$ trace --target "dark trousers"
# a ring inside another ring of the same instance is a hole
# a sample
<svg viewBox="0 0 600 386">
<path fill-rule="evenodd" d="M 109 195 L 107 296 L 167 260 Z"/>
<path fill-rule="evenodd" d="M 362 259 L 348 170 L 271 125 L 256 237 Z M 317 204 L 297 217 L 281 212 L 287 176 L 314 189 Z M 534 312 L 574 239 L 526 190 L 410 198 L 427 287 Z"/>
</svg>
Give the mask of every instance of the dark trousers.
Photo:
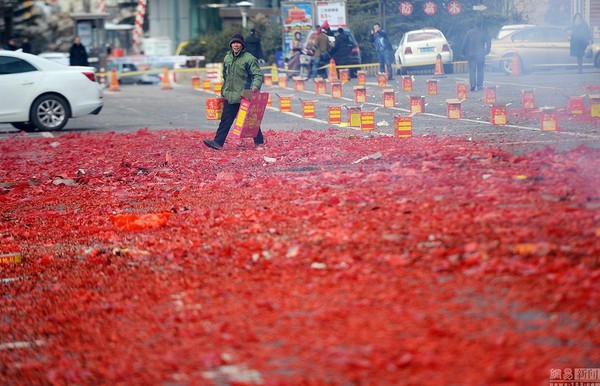
<svg viewBox="0 0 600 386">
<path fill-rule="evenodd" d="M 387 74 L 389 79 L 393 78 L 393 73 L 391 61 L 391 55 L 389 50 L 385 50 L 383 51 L 377 51 L 377 56 L 379 63 L 380 69 L 380 73 L 385 73 L 385 70 L 387 66 L 388 72 Z"/>
<path fill-rule="evenodd" d="M 237 103 L 231 104 L 225 100 L 222 115 L 217 131 L 215 135 L 214 141 L 221 146 L 223 146 L 241 105 L 241 103 Z M 262 132 L 259 127 L 258 135 L 254 138 L 254 142 L 256 145 L 260 145 L 264 143 L 264 138 Z"/>
<path fill-rule="evenodd" d="M 484 76 L 484 69 L 485 59 L 477 56 L 468 57 L 470 84 L 472 90 L 475 87 L 479 88 L 483 88 Z"/>
</svg>

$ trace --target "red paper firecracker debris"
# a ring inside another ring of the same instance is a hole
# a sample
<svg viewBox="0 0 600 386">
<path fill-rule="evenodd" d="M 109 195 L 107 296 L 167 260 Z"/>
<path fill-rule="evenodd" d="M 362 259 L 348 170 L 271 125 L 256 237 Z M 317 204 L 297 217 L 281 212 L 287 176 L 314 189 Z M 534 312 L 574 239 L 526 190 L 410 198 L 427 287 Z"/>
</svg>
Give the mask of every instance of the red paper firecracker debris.
<svg viewBox="0 0 600 386">
<path fill-rule="evenodd" d="M 315 78 L 315 84 L 316 94 L 319 95 L 326 94 L 327 92 L 327 84 L 325 80 L 321 78 Z"/>
<path fill-rule="evenodd" d="M 272 86 L 273 84 L 273 78 L 271 74 L 264 74 L 264 82 L 265 86 Z"/>
<path fill-rule="evenodd" d="M 542 107 L 541 110 L 541 131 L 557 131 L 558 129 L 556 109 L 553 107 Z"/>
<path fill-rule="evenodd" d="M 116 226 L 125 230 L 139 230 L 158 227 L 166 225 L 170 216 L 170 212 L 164 212 L 160 213 L 128 213 L 113 215 L 110 216 L 110 221 Z"/>
<path fill-rule="evenodd" d="M 361 111 L 360 114 L 360 129 L 363 131 L 370 131 L 374 130 L 375 126 L 375 122 L 374 111 Z"/>
<path fill-rule="evenodd" d="M 341 82 L 337 81 L 333 81 L 335 82 L 331 82 L 331 97 L 334 98 L 341 98 L 342 96 L 342 86 Z"/>
<path fill-rule="evenodd" d="M 500 125 L 498 126 L 506 125 L 507 121 L 507 110 L 505 106 L 492 106 L 491 109 L 491 121 L 492 125 Z"/>
<path fill-rule="evenodd" d="M 354 86 L 354 101 L 357 103 L 365 103 L 366 101 L 366 87 L 362 86 Z"/>
<path fill-rule="evenodd" d="M 535 91 L 532 89 L 526 89 L 521 91 L 522 101 L 522 107 L 525 109 L 534 109 L 535 107 Z"/>
<path fill-rule="evenodd" d="M 305 82 L 303 78 L 299 77 L 295 77 L 293 78 L 294 86 L 294 90 L 297 91 L 304 91 L 305 89 Z"/>
<path fill-rule="evenodd" d="M 485 87 L 484 90 L 484 103 L 487 104 L 492 105 L 496 103 L 496 92 L 497 88 L 495 87 Z"/>
<path fill-rule="evenodd" d="M 403 91 L 408 92 L 412 91 L 413 89 L 413 81 L 412 76 L 402 76 L 402 83 Z"/>
<path fill-rule="evenodd" d="M 280 108 L 280 112 L 290 112 L 291 110 L 291 96 L 279 96 Z"/>
<path fill-rule="evenodd" d="M 385 108 L 391 108 L 395 107 L 395 93 L 394 89 L 385 89 L 383 92 L 383 103 Z"/>
<path fill-rule="evenodd" d="M 459 119 L 462 117 L 462 113 L 461 100 L 455 99 L 450 99 L 448 100 L 447 101 L 447 118 L 452 119 Z"/>
<path fill-rule="evenodd" d="M 349 82 L 350 80 L 350 73 L 349 69 L 341 69 L 339 70 L 340 80 L 342 84 L 344 84 Z"/>
<path fill-rule="evenodd" d="M 412 116 L 397 116 L 394 118 L 395 136 L 401 138 L 405 138 L 412 137 Z"/>
<path fill-rule="evenodd" d="M 422 96 L 411 96 L 410 99 L 410 108 L 411 114 L 423 113 L 424 111 L 424 97 Z"/>
<path fill-rule="evenodd" d="M 377 77 L 378 86 L 379 88 L 383 88 L 387 87 L 387 77 L 385 73 L 379 73 Z"/>
<path fill-rule="evenodd" d="M 347 118 L 348 126 L 353 127 L 360 127 L 361 117 L 360 112 L 361 114 L 361 107 L 349 107 L 348 109 Z"/>
<path fill-rule="evenodd" d="M 329 106 L 328 109 L 328 120 L 329 124 L 341 124 L 342 107 L 340 106 Z"/>
<path fill-rule="evenodd" d="M 457 82 L 456 89 L 456 99 L 462 100 L 467 99 L 467 84 L 462 82 Z"/>
<path fill-rule="evenodd" d="M 438 80 L 434 79 L 429 79 L 431 80 L 427 80 L 427 87 L 428 95 L 437 95 L 438 93 Z"/>
<path fill-rule="evenodd" d="M 366 85 L 366 81 L 367 75 L 366 71 L 362 70 L 358 70 L 360 71 L 357 71 L 357 84 L 362 86 Z"/>
<path fill-rule="evenodd" d="M 224 106 L 224 98 L 206 98 L 206 120 L 217 120 L 221 119 L 222 114 Z"/>
<path fill-rule="evenodd" d="M 302 109 L 303 117 L 306 118 L 315 118 L 315 101 L 302 101 Z"/>
<path fill-rule="evenodd" d="M 568 110 L 569 114 L 574 115 L 579 115 L 583 114 L 585 106 L 584 99 L 584 97 L 571 97 L 568 101 Z"/>
</svg>

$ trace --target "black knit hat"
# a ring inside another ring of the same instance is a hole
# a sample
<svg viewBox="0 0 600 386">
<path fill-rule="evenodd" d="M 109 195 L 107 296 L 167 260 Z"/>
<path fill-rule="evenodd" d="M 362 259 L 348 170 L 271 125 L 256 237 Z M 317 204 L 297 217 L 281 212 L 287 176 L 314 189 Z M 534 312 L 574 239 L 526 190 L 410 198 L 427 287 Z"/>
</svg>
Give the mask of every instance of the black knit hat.
<svg viewBox="0 0 600 386">
<path fill-rule="evenodd" d="M 241 43 L 245 48 L 245 41 L 243 35 L 236 33 L 237 34 L 233 34 L 230 40 L 229 45 L 231 48 L 232 43 L 236 42 Z"/>
</svg>

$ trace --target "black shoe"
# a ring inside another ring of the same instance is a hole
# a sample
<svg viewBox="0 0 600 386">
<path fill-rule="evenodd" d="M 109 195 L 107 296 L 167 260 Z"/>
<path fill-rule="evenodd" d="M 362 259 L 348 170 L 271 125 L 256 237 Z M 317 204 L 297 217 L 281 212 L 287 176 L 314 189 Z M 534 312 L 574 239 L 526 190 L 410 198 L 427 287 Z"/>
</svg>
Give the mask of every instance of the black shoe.
<svg viewBox="0 0 600 386">
<path fill-rule="evenodd" d="M 390 80 L 390 81 L 395 79 L 393 77 L 389 77 L 388 80 Z"/>
<path fill-rule="evenodd" d="M 206 146 L 213 149 L 218 150 L 222 149 L 222 146 L 217 143 L 213 140 L 206 140 L 206 139 L 202 141 Z"/>
<path fill-rule="evenodd" d="M 471 86 L 470 91 L 476 91 L 476 87 L 472 87 Z"/>
</svg>

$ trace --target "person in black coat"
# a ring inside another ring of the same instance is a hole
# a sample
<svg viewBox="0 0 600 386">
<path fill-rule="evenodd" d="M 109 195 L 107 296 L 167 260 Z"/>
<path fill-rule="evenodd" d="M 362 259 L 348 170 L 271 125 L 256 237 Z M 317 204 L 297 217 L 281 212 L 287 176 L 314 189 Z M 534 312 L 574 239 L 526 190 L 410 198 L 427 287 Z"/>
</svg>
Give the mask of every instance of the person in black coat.
<svg viewBox="0 0 600 386">
<path fill-rule="evenodd" d="M 380 73 L 385 73 L 387 69 L 388 80 L 393 80 L 393 71 L 391 62 L 392 52 L 392 47 L 390 42 L 385 31 L 381 27 L 380 23 L 375 23 L 371 31 L 371 35 L 370 40 L 375 46 L 376 51 L 378 60 L 380 67 Z"/>
<path fill-rule="evenodd" d="M 246 47 L 246 51 L 250 53 L 260 60 L 263 59 L 263 54 L 262 50 L 261 41 L 256 32 L 256 28 L 251 28 L 249 36 L 245 37 Z"/>
<path fill-rule="evenodd" d="M 486 30 L 483 26 L 483 22 L 480 20 L 476 22 L 474 27 L 467 31 L 463 44 L 462 51 L 463 55 L 467 58 L 469 64 L 470 86 L 471 91 L 479 90 L 483 89 L 485 57 L 490 52 L 491 46 L 491 40 Z"/>
<path fill-rule="evenodd" d="M 21 48 L 24 53 L 32 53 L 32 47 L 28 37 L 22 37 L 21 40 Z"/>
<path fill-rule="evenodd" d="M 12 37 L 8 39 L 4 48 L 7 50 L 11 51 L 15 51 L 19 49 L 19 48 L 17 45 L 16 39 Z"/>
<path fill-rule="evenodd" d="M 353 48 L 353 45 L 348 34 L 346 34 L 343 28 L 338 28 L 337 33 L 335 37 L 335 41 L 334 46 L 330 51 L 330 55 L 334 60 L 337 65 L 345 65 L 349 64 L 349 57 Z"/>
<path fill-rule="evenodd" d="M 581 14 L 579 13 L 574 15 L 570 41 L 570 55 L 576 57 L 577 57 L 578 73 L 583 73 L 583 58 L 585 55 L 585 51 L 588 45 L 592 43 L 592 37 L 588 25 L 583 19 Z"/>
<path fill-rule="evenodd" d="M 89 66 L 88 55 L 86 49 L 83 45 L 79 36 L 74 38 L 74 42 L 70 49 L 69 54 L 70 55 L 69 60 L 71 66 Z"/>
</svg>

